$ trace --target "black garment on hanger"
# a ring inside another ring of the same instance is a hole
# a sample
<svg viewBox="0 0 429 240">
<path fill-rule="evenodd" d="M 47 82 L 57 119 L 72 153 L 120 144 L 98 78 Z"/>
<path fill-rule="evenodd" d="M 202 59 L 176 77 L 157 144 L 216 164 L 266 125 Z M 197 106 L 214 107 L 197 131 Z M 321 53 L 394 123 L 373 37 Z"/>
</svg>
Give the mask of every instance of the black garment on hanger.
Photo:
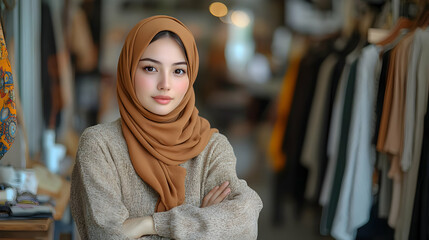
<svg viewBox="0 0 429 240">
<path fill-rule="evenodd" d="M 273 200 L 273 209 L 274 223 L 278 225 L 282 224 L 283 218 L 283 194 L 290 193 L 296 201 L 297 206 L 296 209 L 297 216 L 300 213 L 304 199 L 304 194 L 308 171 L 300 162 L 300 156 L 303 145 L 309 112 L 310 111 L 316 84 L 318 71 L 323 61 L 333 50 L 332 39 L 328 39 L 312 45 L 308 51 L 303 57 L 300 63 L 289 116 L 286 128 L 284 140 L 282 144 L 282 149 L 286 154 L 286 167 L 279 172 L 275 173 L 274 179 Z"/>
<path fill-rule="evenodd" d="M 386 88 L 387 76 L 389 67 L 390 59 L 390 55 L 392 50 L 390 49 L 383 54 L 382 59 L 382 65 L 380 74 L 379 79 L 379 85 L 376 99 L 376 122 L 374 136 L 372 142 L 375 146 L 377 143 L 378 135 L 381 122 L 381 118 L 385 93 Z"/>
<path fill-rule="evenodd" d="M 346 62 L 346 58 L 348 54 L 352 52 L 358 45 L 360 38 L 359 33 L 354 32 L 351 37 L 347 41 L 347 43 L 344 48 L 340 49 L 335 52 L 338 56 L 338 60 L 334 67 L 331 78 L 330 82 L 329 93 L 324 97 L 328 98 L 328 108 L 325 114 L 327 119 L 323 122 L 327 125 L 322 126 L 323 130 L 321 138 L 322 139 L 320 149 L 323 149 L 323 153 L 320 157 L 319 165 L 321 174 L 319 174 L 319 179 L 317 189 L 318 196 L 320 196 L 321 190 L 323 185 L 323 181 L 325 177 L 328 160 L 328 156 L 327 149 L 330 127 L 331 118 L 333 106 L 334 101 L 337 87 Z"/>
<path fill-rule="evenodd" d="M 301 164 L 300 159 L 306 133 L 307 124 L 317 82 L 317 76 L 321 65 L 326 57 L 334 50 L 332 45 L 333 41 L 330 39 L 312 46 L 303 58 L 300 64 L 290 111 L 282 145 L 282 149 L 286 156 L 286 162 L 287 182 L 286 192 L 292 194 L 296 202 L 296 212 L 299 216 L 304 200 L 304 196 L 308 173 L 308 169 Z"/>
<path fill-rule="evenodd" d="M 423 137 L 421 158 L 420 163 L 414 203 L 412 219 L 410 228 L 409 239 L 421 240 L 425 240 L 429 239 L 429 175 L 429 103 L 427 111 L 425 116 L 424 125 L 424 132 Z"/>
</svg>

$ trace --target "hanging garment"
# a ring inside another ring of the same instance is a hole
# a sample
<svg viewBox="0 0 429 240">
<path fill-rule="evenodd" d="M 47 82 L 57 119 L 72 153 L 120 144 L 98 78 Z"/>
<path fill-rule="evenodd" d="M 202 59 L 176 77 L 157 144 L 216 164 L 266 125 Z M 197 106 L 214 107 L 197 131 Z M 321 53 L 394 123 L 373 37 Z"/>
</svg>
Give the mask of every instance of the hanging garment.
<svg viewBox="0 0 429 240">
<path fill-rule="evenodd" d="M 413 39 L 414 33 L 408 33 L 395 48 L 395 56 L 391 60 L 390 71 L 387 79 L 391 79 L 391 103 L 390 110 L 388 115 L 384 115 L 384 108 L 383 111 L 383 115 L 387 117 L 386 133 L 384 143 L 377 146 L 383 152 L 390 154 L 392 157 L 391 167 L 389 171 L 389 177 L 393 179 L 394 183 L 392 198 L 392 204 L 389 216 L 389 225 L 393 228 L 398 220 L 399 211 L 401 207 L 401 197 L 403 173 L 400 166 L 400 160 L 402 155 L 403 137 L 405 96 L 406 78 L 407 74 L 409 49 Z"/>
<path fill-rule="evenodd" d="M 391 206 L 392 186 L 392 180 L 388 176 L 388 171 L 390 167 L 390 161 L 385 153 L 377 152 L 377 168 L 379 172 L 379 184 L 380 184 L 378 204 L 378 217 L 387 219 L 388 217 Z M 375 121 L 375 131 L 372 140 L 372 144 L 376 145 L 378 137 L 381 119 L 383 108 L 384 95 L 386 90 L 387 75 L 389 67 L 391 53 L 392 49 L 384 49 L 384 54 L 382 54 L 382 58 L 381 71 L 378 80 L 378 88 L 376 98 Z"/>
<path fill-rule="evenodd" d="M 322 157 L 326 156 L 328 161 L 323 180 L 323 186 L 321 186 L 321 192 L 319 198 L 319 204 L 322 206 L 326 206 L 329 202 L 334 174 L 337 159 L 338 147 L 339 130 L 341 126 L 342 107 L 344 103 L 344 96 L 348 78 L 351 63 L 357 56 L 357 52 L 356 50 L 359 39 L 357 35 L 353 35 L 349 42 L 348 46 L 339 54 L 339 58 L 332 73 L 331 86 L 328 97 L 330 107 L 328 110 L 329 117 L 327 122 L 326 129 L 327 129 L 324 141 L 322 147 L 324 150 Z"/>
<path fill-rule="evenodd" d="M 379 65 L 380 67 L 379 53 L 380 49 L 373 45 L 363 48 L 357 67 L 355 92 L 353 102 L 352 113 L 346 153 L 346 164 L 342 181 L 339 198 L 332 229 L 331 234 L 335 239 L 355 239 L 358 228 L 369 222 L 372 203 L 372 174 L 374 166 L 376 154 L 375 149 L 371 143 L 375 122 L 373 116 L 375 108 L 375 95 L 378 85 Z"/>
<path fill-rule="evenodd" d="M 351 61 L 350 69 L 346 82 L 344 101 L 342 108 L 341 121 L 338 137 L 337 153 L 336 154 L 337 161 L 335 167 L 334 174 L 331 191 L 329 199 L 329 204 L 323 209 L 326 214 L 326 229 L 331 233 L 332 226 L 336 210 L 338 206 L 338 201 L 341 187 L 343 183 L 343 178 L 345 169 L 346 159 L 346 152 L 348 145 L 348 138 L 351 120 L 351 118 L 356 77 L 356 72 L 358 61 L 358 55 L 350 57 Z"/>
<path fill-rule="evenodd" d="M 335 92 L 335 99 L 333 103 L 331 116 L 329 126 L 329 138 L 327 146 L 328 157 L 329 161 L 327 167 L 322 189 L 319 201 L 320 205 L 325 206 L 329 205 L 330 198 L 335 172 L 335 167 L 337 164 L 337 159 L 339 135 L 341 127 L 341 118 L 343 109 L 345 94 L 347 83 L 347 77 L 345 77 L 349 75 L 350 66 L 346 65 L 343 71 L 343 75 L 339 81 L 338 88 Z"/>
<path fill-rule="evenodd" d="M 6 47 L 5 39 L 3 34 L 3 30 L 0 25 L 0 104 L 1 108 L 0 117 L 0 158 L 2 158 L 10 148 L 14 141 L 17 127 L 16 111 L 14 95 L 14 90 L 13 77 Z"/>
<path fill-rule="evenodd" d="M 324 125 L 320 142 L 320 148 L 322 152 L 319 158 L 321 168 L 319 176 L 320 181 L 318 186 L 319 204 L 324 207 L 328 203 L 333 174 L 330 170 L 329 166 L 335 166 L 335 160 L 331 159 L 330 140 L 331 132 L 340 126 L 332 124 L 333 118 L 338 115 L 334 113 L 338 102 L 337 92 L 340 89 L 344 90 L 341 83 L 342 75 L 348 68 L 346 68 L 346 58 L 357 46 L 359 42 L 359 35 L 355 32 L 347 41 L 347 42 L 343 48 L 336 51 L 338 59 L 333 68 L 328 90 L 325 97 L 327 100 L 327 107 L 325 115 L 327 118 Z M 336 126 L 333 130 L 331 126 Z"/>
<path fill-rule="evenodd" d="M 408 30 L 404 30 L 397 35 L 395 39 L 388 43 L 389 44 L 382 45 L 384 51 L 389 51 L 391 48 L 389 63 L 386 62 L 387 71 L 386 75 L 385 86 L 385 91 L 383 96 L 382 111 L 380 115 L 380 118 L 376 135 L 377 135 L 376 144 L 378 152 L 385 152 L 384 150 L 386 138 L 389 126 L 390 116 L 392 108 L 393 101 L 393 91 L 394 87 L 393 78 L 395 75 L 395 64 L 396 64 L 395 60 L 397 52 L 398 51 L 397 46 L 406 36 L 410 36 L 412 34 L 408 34 Z M 394 94 L 397 96 L 399 94 Z"/>
<path fill-rule="evenodd" d="M 429 224 L 429 108 L 429 103 L 426 109 L 426 113 L 424 121 L 424 126 L 422 146 L 421 156 L 416 191 L 412 219 L 409 234 L 409 239 L 422 240 L 427 240 L 429 237 L 429 228 L 427 227 Z"/>
<path fill-rule="evenodd" d="M 392 72 L 393 74 L 393 88 L 392 103 L 384 146 L 384 152 L 386 152 L 399 157 L 397 160 L 399 160 L 402 155 L 402 150 L 404 135 L 403 137 L 404 119 L 405 95 L 407 71 L 408 67 L 410 47 L 414 37 L 414 33 L 410 33 L 397 45 L 397 53 L 395 59 L 395 67 Z"/>
<path fill-rule="evenodd" d="M 286 173 L 288 185 L 285 190 L 292 196 L 295 201 L 297 214 L 299 217 L 304 201 L 304 193 L 307 179 L 308 169 L 302 165 L 300 161 L 304 139 L 306 131 L 309 114 L 315 90 L 318 72 L 323 61 L 332 50 L 332 40 L 328 39 L 316 44 L 312 44 L 309 50 L 301 62 L 299 72 L 292 102 L 291 109 L 286 129 L 282 148 L 287 156 Z"/>
<path fill-rule="evenodd" d="M 378 134 L 377 143 L 376 145 L 379 152 L 384 152 L 383 150 L 385 139 L 386 139 L 388 122 L 391 109 L 392 99 L 392 94 L 393 96 L 392 90 L 393 86 L 392 79 L 394 68 L 394 62 L 395 61 L 391 60 L 396 58 L 397 49 L 395 48 L 391 51 L 390 55 L 390 59 L 388 67 L 388 71 L 386 77 L 386 83 L 384 96 L 382 108 L 382 113 L 380 119 L 380 125 L 378 130 Z"/>
<path fill-rule="evenodd" d="M 345 65 L 336 94 L 336 98 L 334 103 L 330 125 L 328 148 L 328 155 L 329 161 L 323 185 L 322 193 L 320 198 L 323 208 L 320 227 L 321 234 L 326 235 L 330 234 L 335 213 L 344 169 L 345 157 L 345 150 L 347 147 L 347 139 L 350 122 L 351 112 L 355 83 L 357 61 L 361 47 L 358 45 L 354 51 L 347 56 Z"/>
<path fill-rule="evenodd" d="M 417 29 L 414 38 L 414 43 L 412 46 L 411 56 L 417 58 L 416 62 L 418 66 L 407 69 L 410 77 L 406 79 L 408 85 L 409 84 L 416 83 L 415 92 L 412 96 L 406 96 L 408 101 L 409 100 L 415 104 L 414 120 L 413 129 L 413 139 L 408 140 L 412 143 L 412 148 L 409 170 L 403 174 L 401 206 L 399 211 L 398 222 L 395 230 L 395 240 L 404 240 L 408 239 L 411 221 L 418 174 L 419 170 L 424 128 L 424 118 L 427 107 L 429 86 L 429 71 L 427 67 L 429 62 L 429 50 L 428 46 L 429 40 L 429 31 L 427 30 Z M 412 57 L 410 63 L 414 63 Z"/>
<path fill-rule="evenodd" d="M 321 179 L 323 164 L 321 160 L 324 152 L 321 146 L 322 142 L 322 138 L 325 134 L 328 119 L 327 112 L 329 107 L 327 95 L 328 97 L 330 86 L 332 73 L 338 58 L 337 54 L 333 53 L 327 57 L 321 65 L 317 78 L 317 84 L 308 120 L 306 133 L 301 156 L 301 164 L 309 169 L 307 184 L 305 188 L 305 196 L 307 200 L 313 200 L 317 197 L 318 191 L 318 183 Z"/>
<path fill-rule="evenodd" d="M 383 105 L 384 97 L 386 89 L 387 78 L 388 68 L 389 70 L 390 57 L 392 50 L 393 49 L 390 49 L 385 51 L 382 57 L 382 64 L 380 76 L 378 81 L 379 85 L 377 94 L 376 115 L 376 124 L 375 128 L 376 130 L 372 141 L 374 145 L 376 145 L 378 138 L 379 131 L 377 130 L 380 128 L 382 111 L 383 111 Z"/>
<path fill-rule="evenodd" d="M 283 84 L 278 97 L 277 104 L 276 120 L 274 124 L 273 129 L 268 148 L 269 159 L 275 173 L 274 175 L 273 194 L 273 214 L 274 224 L 281 224 L 283 220 L 283 202 L 282 202 L 286 180 L 285 172 L 284 169 L 287 161 L 287 157 L 282 148 L 282 144 L 284 140 L 284 134 L 289 116 L 294 92 L 300 65 L 306 49 L 306 45 L 297 38 L 293 40 L 292 45 L 296 46 L 290 52 L 288 68 L 283 80 Z"/>
<path fill-rule="evenodd" d="M 404 87 L 407 63 L 408 57 L 406 57 L 407 51 L 404 51 L 410 43 L 410 39 L 406 40 L 413 35 L 409 34 L 402 38 L 403 34 L 396 39 L 399 43 L 391 50 L 386 80 L 386 84 L 379 127 L 376 131 L 378 131 L 378 135 L 376 147 L 379 152 L 390 154 L 391 162 L 391 166 L 388 174 L 389 178 L 393 179 L 393 185 L 391 207 L 389 214 L 389 226 L 395 227 L 399 211 L 401 194 L 402 172 L 399 165 L 400 154 L 399 149 L 402 144 L 402 129 L 398 130 L 392 127 L 396 125 L 398 129 L 403 122 Z M 397 139 L 387 139 L 388 134 L 390 137 L 394 137 Z M 397 119 L 391 119 L 394 115 Z M 395 45 L 394 42 L 390 45 Z"/>
<path fill-rule="evenodd" d="M 383 62 L 379 81 L 380 85 L 377 95 L 376 122 L 376 131 L 373 138 L 373 143 L 376 145 L 379 152 L 383 152 L 382 148 L 383 148 L 386 137 L 389 118 L 388 117 L 390 113 L 392 101 L 392 88 L 393 90 L 392 81 L 391 83 L 394 69 L 392 67 L 393 63 L 391 59 L 396 55 L 396 51 L 395 47 L 406 37 L 409 31 L 404 29 L 404 31 L 401 31 L 396 37 L 396 38 L 387 44 L 383 45 L 377 45 L 382 47 L 383 57 Z"/>
<path fill-rule="evenodd" d="M 378 204 L 378 214 L 377 218 L 388 219 L 389 214 L 391 206 L 392 197 L 393 181 L 388 177 L 388 173 L 390 166 L 390 161 L 387 155 L 383 153 L 377 152 L 377 168 L 379 173 L 379 177 L 378 184 L 379 184 L 378 199 L 377 206 Z M 387 220 L 386 221 L 387 226 Z"/>
<path fill-rule="evenodd" d="M 378 88 L 375 115 L 375 132 L 371 142 L 375 145 L 377 145 L 378 139 L 385 139 L 380 137 L 380 131 L 382 134 L 386 134 L 386 119 L 381 120 L 383 115 L 390 111 L 391 102 L 391 98 L 386 98 L 385 93 L 391 91 L 391 84 L 390 82 L 391 78 L 388 79 L 389 71 L 391 71 L 390 65 L 391 63 L 391 54 L 397 45 L 409 31 L 401 31 L 394 40 L 382 46 L 382 63 L 381 72 L 378 80 L 379 84 Z M 384 218 L 388 218 L 392 203 L 393 185 L 392 179 L 388 177 L 388 175 L 391 164 L 390 158 L 386 153 L 378 151 L 378 156 L 379 162 L 378 166 L 380 173 L 380 188 L 378 205 L 379 217 Z"/>
<path fill-rule="evenodd" d="M 300 43 L 298 48 L 293 48 L 290 54 L 289 61 L 288 69 L 285 75 L 283 80 L 283 84 L 279 94 L 278 99 L 277 114 L 275 123 L 273 129 L 268 149 L 268 154 L 270 157 L 271 164 L 275 172 L 281 171 L 284 167 L 286 163 L 286 157 L 281 147 L 284 139 L 284 134 L 289 116 L 292 101 L 296 83 L 300 63 L 305 52 L 305 47 Z M 294 40 L 293 44 L 295 47 L 294 43 L 298 41 Z"/>
<path fill-rule="evenodd" d="M 421 46 L 422 45 L 415 43 L 419 40 L 416 37 L 418 34 L 419 30 L 416 30 L 415 34 L 415 39 L 410 48 L 409 56 L 408 63 L 409 61 L 407 73 L 406 86 L 404 122 L 404 142 L 402 152 L 401 163 L 401 167 L 404 172 L 408 171 L 410 167 L 412 160 L 412 151 L 414 131 L 415 123 L 416 104 L 417 96 L 416 98 L 417 88 L 417 70 L 418 60 L 422 51 Z"/>
</svg>

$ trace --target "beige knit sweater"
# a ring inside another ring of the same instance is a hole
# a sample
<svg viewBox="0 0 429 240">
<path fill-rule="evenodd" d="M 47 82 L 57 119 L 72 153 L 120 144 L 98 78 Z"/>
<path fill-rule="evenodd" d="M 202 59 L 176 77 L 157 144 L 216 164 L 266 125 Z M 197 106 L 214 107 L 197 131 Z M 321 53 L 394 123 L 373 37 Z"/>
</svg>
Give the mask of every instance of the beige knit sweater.
<svg viewBox="0 0 429 240">
<path fill-rule="evenodd" d="M 196 157 L 180 165 L 187 169 L 187 174 L 185 182 L 186 190 L 186 198 L 185 203 L 166 212 L 154 213 L 155 205 L 159 195 L 137 175 L 130 161 L 126 143 L 121 131 L 120 120 L 111 123 L 94 126 L 85 130 L 80 139 L 79 148 L 72 176 L 71 193 L 71 211 L 82 239 L 128 239 L 120 229 L 125 219 L 153 215 L 156 230 L 159 236 L 147 236 L 140 239 L 257 239 L 257 234 L 259 213 L 262 208 L 262 201 L 256 192 L 249 188 L 246 182 L 237 178 L 235 169 L 236 159 L 232 148 L 225 136 L 218 133 L 213 134 L 206 148 Z M 205 208 L 200 208 L 201 202 L 204 197 L 214 186 L 219 185 L 225 181 L 230 181 L 231 194 L 222 202 Z"/>
</svg>

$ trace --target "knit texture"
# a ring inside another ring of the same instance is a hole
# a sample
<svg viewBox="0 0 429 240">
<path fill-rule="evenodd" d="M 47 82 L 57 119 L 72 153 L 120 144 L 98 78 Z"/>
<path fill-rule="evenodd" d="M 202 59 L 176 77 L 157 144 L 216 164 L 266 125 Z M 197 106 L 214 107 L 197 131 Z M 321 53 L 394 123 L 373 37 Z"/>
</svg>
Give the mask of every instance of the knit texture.
<svg viewBox="0 0 429 240">
<path fill-rule="evenodd" d="M 258 227 L 257 222 L 263 204 L 257 193 L 250 188 L 244 180 L 238 179 L 235 168 L 236 160 L 232 147 L 225 136 L 219 133 L 214 133 L 204 150 L 196 157 L 180 165 L 187 170 L 185 182 L 185 203 L 168 211 L 155 213 L 155 206 L 159 195 L 139 177 L 131 164 L 126 143 L 121 131 L 120 120 L 110 123 L 96 125 L 85 130 L 81 137 L 75 165 L 73 171 L 71 189 L 71 211 L 82 239 L 128 239 L 122 231 L 121 226 L 126 219 L 152 215 L 155 223 L 155 228 L 159 236 L 147 236 L 140 239 L 256 239 Z M 203 197 L 213 188 L 225 181 L 230 181 L 231 194 L 222 202 L 205 208 L 200 208 Z"/>
</svg>

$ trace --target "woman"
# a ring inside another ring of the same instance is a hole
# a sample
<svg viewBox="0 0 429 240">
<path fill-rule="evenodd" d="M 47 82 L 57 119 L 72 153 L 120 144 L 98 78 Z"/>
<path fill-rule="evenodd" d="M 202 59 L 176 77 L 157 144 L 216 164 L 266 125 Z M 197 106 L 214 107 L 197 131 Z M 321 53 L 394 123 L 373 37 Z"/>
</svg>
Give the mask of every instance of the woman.
<svg viewBox="0 0 429 240">
<path fill-rule="evenodd" d="M 199 116 L 195 104 L 193 85 L 197 75 L 199 59 L 195 41 L 190 31 L 177 19 L 166 16 L 155 16 L 140 21 L 128 34 L 119 59 L 117 79 L 118 100 L 121 118 L 114 122 L 91 127 L 85 130 L 81 137 L 75 166 L 72 174 L 71 209 L 82 239 L 125 239 L 142 237 L 146 239 L 257 239 L 257 222 L 262 203 L 258 195 L 248 187 L 245 181 L 237 178 L 235 170 L 236 159 L 227 138 L 211 128 L 207 120 Z"/>
</svg>

